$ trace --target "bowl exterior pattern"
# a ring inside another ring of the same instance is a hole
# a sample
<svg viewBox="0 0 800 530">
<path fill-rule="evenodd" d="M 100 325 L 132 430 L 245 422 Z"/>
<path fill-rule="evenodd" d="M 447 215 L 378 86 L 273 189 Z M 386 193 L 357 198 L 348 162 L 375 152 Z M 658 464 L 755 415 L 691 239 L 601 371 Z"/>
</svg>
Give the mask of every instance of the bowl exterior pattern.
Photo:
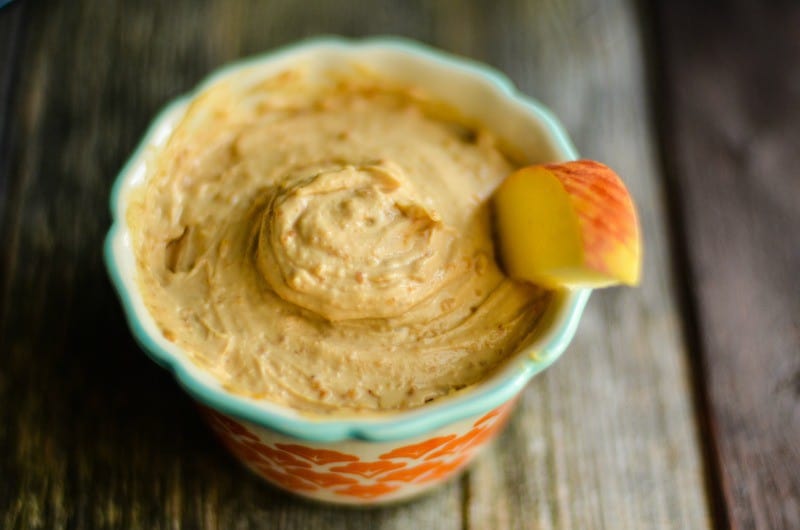
<svg viewBox="0 0 800 530">
<path fill-rule="evenodd" d="M 292 438 L 204 407 L 202 409 L 207 420 L 224 445 L 243 463 L 259 476 L 276 486 L 293 493 L 316 500 L 344 504 L 364 505 L 397 501 L 416 496 L 456 476 L 502 430 L 515 404 L 515 399 L 481 416 L 469 418 L 446 426 L 423 437 L 393 442 L 346 441 L 326 444 Z"/>
</svg>

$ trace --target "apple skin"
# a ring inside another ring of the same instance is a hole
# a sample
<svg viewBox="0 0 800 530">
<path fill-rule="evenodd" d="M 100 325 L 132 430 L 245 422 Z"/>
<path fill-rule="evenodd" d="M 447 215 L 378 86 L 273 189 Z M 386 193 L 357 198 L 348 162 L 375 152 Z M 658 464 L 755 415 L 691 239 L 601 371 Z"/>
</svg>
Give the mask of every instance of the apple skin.
<svg viewBox="0 0 800 530">
<path fill-rule="evenodd" d="M 494 194 L 494 206 L 502 260 L 510 276 L 551 287 L 602 287 L 618 284 L 635 285 L 639 282 L 642 258 L 640 229 L 634 203 L 621 178 L 606 165 L 592 160 L 578 160 L 569 162 L 530 166 L 519 169 L 507 178 Z"/>
</svg>

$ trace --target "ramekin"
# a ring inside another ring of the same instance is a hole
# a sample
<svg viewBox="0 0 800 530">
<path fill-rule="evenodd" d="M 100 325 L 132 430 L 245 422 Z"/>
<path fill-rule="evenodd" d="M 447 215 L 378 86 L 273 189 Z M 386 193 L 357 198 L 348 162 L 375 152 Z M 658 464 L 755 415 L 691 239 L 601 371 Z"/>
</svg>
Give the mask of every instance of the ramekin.
<svg viewBox="0 0 800 530">
<path fill-rule="evenodd" d="M 449 103 L 470 119 L 487 127 L 529 163 L 577 159 L 577 153 L 560 123 L 541 104 L 519 93 L 508 79 L 493 69 L 404 39 L 376 38 L 354 41 L 331 37 L 303 42 L 227 66 L 214 73 L 193 92 L 172 102 L 159 114 L 115 182 L 111 197 L 112 225 L 105 241 L 105 263 L 121 300 L 133 336 L 151 358 L 174 374 L 177 381 L 197 402 L 211 426 L 225 444 L 247 467 L 274 485 L 314 500 L 353 505 L 368 505 L 398 501 L 415 496 L 455 476 L 499 433 L 525 384 L 559 357 L 573 337 L 590 290 L 566 290 L 555 294 L 530 345 L 513 356 L 498 371 L 479 384 L 416 409 L 348 417 L 313 417 L 277 404 L 247 398 L 227 392 L 215 379 L 197 367 L 181 349 L 164 338 L 145 305 L 137 283 L 136 263 L 125 214 L 131 192 L 148 181 L 148 159 L 163 146 L 195 96 L 228 75 L 268 77 L 301 62 L 323 61 L 325 65 L 360 63 L 384 78 L 417 86 L 435 98 Z"/>
</svg>

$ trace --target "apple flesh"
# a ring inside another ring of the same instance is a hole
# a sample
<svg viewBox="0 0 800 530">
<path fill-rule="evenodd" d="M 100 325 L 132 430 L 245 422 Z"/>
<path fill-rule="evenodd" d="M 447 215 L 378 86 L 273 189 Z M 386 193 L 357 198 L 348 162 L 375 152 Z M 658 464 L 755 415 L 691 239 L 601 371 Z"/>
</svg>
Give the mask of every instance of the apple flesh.
<svg viewBox="0 0 800 530">
<path fill-rule="evenodd" d="M 633 201 L 620 177 L 604 164 L 589 160 L 524 167 L 511 174 L 494 193 L 494 205 L 501 255 L 506 271 L 512 278 L 524 280 L 550 287 L 603 287 L 620 283 L 634 285 L 638 284 L 641 267 L 641 241 L 640 230 Z"/>
</svg>

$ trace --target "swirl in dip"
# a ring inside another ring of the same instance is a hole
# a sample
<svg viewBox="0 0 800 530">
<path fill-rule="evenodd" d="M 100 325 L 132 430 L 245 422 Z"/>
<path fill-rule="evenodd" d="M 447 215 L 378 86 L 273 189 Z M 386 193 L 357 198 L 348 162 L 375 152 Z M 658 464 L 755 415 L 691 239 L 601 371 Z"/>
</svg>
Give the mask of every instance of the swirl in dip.
<svg viewBox="0 0 800 530">
<path fill-rule="evenodd" d="M 265 79 L 231 79 L 213 84 L 196 98 L 162 150 L 150 156 L 147 180 L 131 201 L 128 212 L 144 301 L 165 335 L 232 392 L 286 405 L 308 413 L 342 413 L 413 408 L 482 380 L 529 339 L 549 297 L 547 291 L 509 280 L 495 263 L 488 199 L 497 186 L 515 167 L 489 132 L 466 124 L 455 112 L 415 91 L 375 78 L 355 67 L 346 73 L 309 72 L 299 68 Z"/>
</svg>

